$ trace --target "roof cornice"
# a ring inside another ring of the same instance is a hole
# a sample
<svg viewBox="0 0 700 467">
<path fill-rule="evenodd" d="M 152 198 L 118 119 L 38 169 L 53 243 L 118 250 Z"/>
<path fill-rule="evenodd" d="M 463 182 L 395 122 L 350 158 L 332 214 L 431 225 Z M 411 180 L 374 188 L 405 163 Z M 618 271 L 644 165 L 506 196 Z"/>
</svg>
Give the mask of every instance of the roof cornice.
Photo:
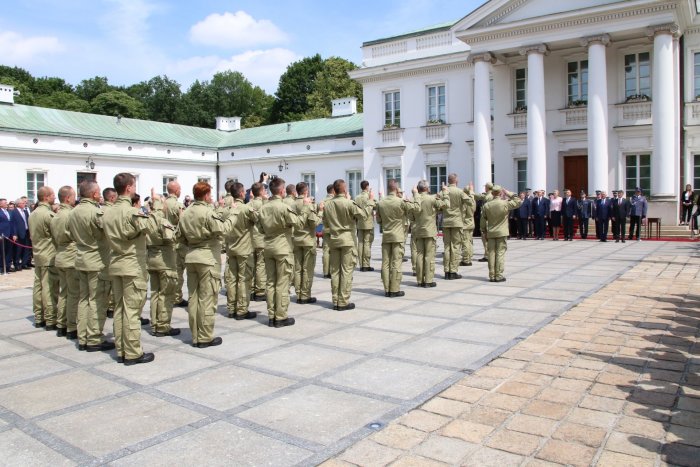
<svg viewBox="0 0 700 467">
<path fill-rule="evenodd" d="M 351 78 L 363 84 L 380 81 L 401 78 L 417 76 L 439 72 L 468 68 L 472 66 L 468 61 L 469 54 L 468 50 L 463 52 L 447 54 L 443 55 L 404 61 L 372 67 L 362 68 L 349 72 Z"/>
</svg>

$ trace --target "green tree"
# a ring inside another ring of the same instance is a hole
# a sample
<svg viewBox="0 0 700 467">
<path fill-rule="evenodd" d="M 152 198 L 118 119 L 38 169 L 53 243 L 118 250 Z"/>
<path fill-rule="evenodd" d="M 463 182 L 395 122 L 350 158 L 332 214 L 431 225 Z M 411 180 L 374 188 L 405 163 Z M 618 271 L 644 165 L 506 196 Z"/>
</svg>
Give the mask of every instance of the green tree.
<svg viewBox="0 0 700 467">
<path fill-rule="evenodd" d="M 324 61 L 323 69 L 317 74 L 314 83 L 314 88 L 307 98 L 309 108 L 305 114 L 306 118 L 320 118 L 329 117 L 332 112 L 332 100 L 344 97 L 358 97 L 358 112 L 362 111 L 362 85 L 349 77 L 348 72 L 357 68 L 357 66 L 351 62 L 342 58 L 336 57 L 330 57 Z"/>
<path fill-rule="evenodd" d="M 316 54 L 293 63 L 288 66 L 286 71 L 280 78 L 277 90 L 275 94 L 275 100 L 271 110 L 270 123 L 276 123 L 287 122 L 304 118 L 310 107 L 307 98 L 314 88 L 314 83 L 317 75 L 323 68 L 324 62 L 320 55 Z"/>
<path fill-rule="evenodd" d="M 91 108 L 90 103 L 78 97 L 77 95 L 63 91 L 59 91 L 46 95 L 41 95 L 35 96 L 33 105 L 50 108 L 80 112 L 90 112 Z"/>
<path fill-rule="evenodd" d="M 24 84 L 31 87 L 33 84 L 35 79 L 28 71 L 22 68 L 16 67 L 11 67 L 4 65 L 0 65 L 0 77 L 4 78 L 3 84 L 10 84 L 7 80 L 10 79 L 13 81 L 14 85 Z"/>
<path fill-rule="evenodd" d="M 34 79 L 32 86 L 32 89 L 35 96 L 48 95 L 58 92 L 73 94 L 74 92 L 73 86 L 66 82 L 64 79 L 56 77 L 42 77 Z"/>
<path fill-rule="evenodd" d="M 93 78 L 82 80 L 80 84 L 76 87 L 75 91 L 78 97 L 89 102 L 91 101 L 99 95 L 110 91 L 114 91 L 116 89 L 108 83 L 108 79 L 105 77 L 99 77 L 97 76 Z"/>
<path fill-rule="evenodd" d="M 128 87 L 126 91 L 129 95 L 142 102 L 147 112 L 149 120 L 172 123 L 176 122 L 176 115 L 182 96 L 180 85 L 177 81 L 171 79 L 166 76 L 156 76 L 148 81 L 144 81 L 140 83 Z"/>
<path fill-rule="evenodd" d="M 11 75 L 4 75 L 0 74 L 0 83 L 12 86 L 16 92 L 19 92 L 19 95 L 14 97 L 14 102 L 18 104 L 30 105 L 34 105 L 34 101 L 35 101 L 33 93 L 30 88 L 31 84 L 20 80 Z M 0 73 L 5 70 L 0 69 Z M 8 67 L 1 67 L 7 69 Z"/>
<path fill-rule="evenodd" d="M 90 103 L 90 112 L 98 114 L 116 116 L 120 115 L 124 117 L 143 119 L 147 118 L 147 113 L 142 103 L 122 91 L 107 91 L 96 96 Z"/>
</svg>

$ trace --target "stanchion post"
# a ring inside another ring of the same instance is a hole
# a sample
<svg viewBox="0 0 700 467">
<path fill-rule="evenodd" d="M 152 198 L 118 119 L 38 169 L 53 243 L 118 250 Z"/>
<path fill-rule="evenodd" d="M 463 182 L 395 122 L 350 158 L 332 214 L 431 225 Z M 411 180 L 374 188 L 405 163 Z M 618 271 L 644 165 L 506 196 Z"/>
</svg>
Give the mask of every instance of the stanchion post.
<svg viewBox="0 0 700 467">
<path fill-rule="evenodd" d="M 0 234 L 0 240 L 2 244 L 1 248 L 2 254 L 2 275 L 6 275 L 7 273 L 6 268 L 6 264 L 5 253 L 6 255 L 5 248 L 5 237 L 3 233 L 1 236 Z"/>
</svg>

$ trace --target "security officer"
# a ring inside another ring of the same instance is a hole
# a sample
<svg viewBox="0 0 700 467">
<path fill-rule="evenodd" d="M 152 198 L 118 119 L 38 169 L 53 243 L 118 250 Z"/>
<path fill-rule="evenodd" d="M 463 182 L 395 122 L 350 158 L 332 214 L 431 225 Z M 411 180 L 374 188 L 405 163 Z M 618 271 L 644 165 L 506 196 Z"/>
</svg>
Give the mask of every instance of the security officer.
<svg viewBox="0 0 700 467">
<path fill-rule="evenodd" d="M 366 206 L 364 210 L 348 197 L 346 190 L 346 184 L 344 180 L 338 178 L 333 185 L 334 198 L 322 203 L 321 209 L 323 212 L 324 236 L 327 231 L 328 239 L 324 243 L 328 242 L 329 248 L 329 267 L 331 279 L 332 298 L 335 310 L 343 311 L 354 309 L 355 305 L 349 302 L 352 285 L 352 273 L 355 266 L 355 244 L 353 236 L 357 220 L 365 219 L 373 213 L 370 205 Z M 370 192 L 370 200 L 374 200 L 374 195 Z"/>
<path fill-rule="evenodd" d="M 444 211 L 443 218 L 444 266 L 446 280 L 460 279 L 462 277 L 458 273 L 462 243 L 462 230 L 464 226 L 462 205 L 468 200 L 468 195 L 462 190 L 457 187 L 458 178 L 455 173 L 448 174 L 448 189 L 447 194 L 443 195 L 449 198 L 449 206 Z"/>
<path fill-rule="evenodd" d="M 80 280 L 75 265 L 77 251 L 76 246 L 68 230 L 68 223 L 70 215 L 75 203 L 76 194 L 74 189 L 70 186 L 62 186 L 57 193 L 60 204 L 58 211 L 51 222 L 51 230 L 56 248 L 55 266 L 58 274 L 59 282 L 59 293 L 57 307 L 57 336 L 76 339 L 77 335 L 77 314 L 80 290 Z"/>
<path fill-rule="evenodd" d="M 436 287 L 434 280 L 436 245 L 437 227 L 435 220 L 438 211 L 442 211 L 448 208 L 450 202 L 447 187 L 443 185 L 443 197 L 429 195 L 429 184 L 422 179 L 414 190 L 414 200 L 417 205 L 417 210 L 413 213 L 415 220 L 412 235 L 416 242 L 416 274 L 418 285 L 425 288 Z"/>
<path fill-rule="evenodd" d="M 476 206 L 476 202 L 474 196 L 474 187 L 471 182 L 465 190 L 467 197 L 462 206 L 464 227 L 462 233 L 462 259 L 459 266 L 472 266 L 473 252 L 473 233 L 475 228 L 474 217 Z"/>
<path fill-rule="evenodd" d="M 360 263 L 360 271 L 375 271 L 370 265 L 371 255 L 371 248 L 374 238 L 374 223 L 373 216 L 370 215 L 367 219 L 360 220 L 357 224 L 357 233 L 358 259 Z M 376 205 L 375 201 L 368 198 L 372 190 L 369 186 L 369 181 L 363 180 L 360 185 L 362 191 L 355 197 L 355 202 L 363 211 L 369 204 L 374 209 Z"/>
<path fill-rule="evenodd" d="M 116 344 L 102 340 L 102 331 L 100 327 L 100 322 L 104 322 L 105 307 L 107 298 L 99 295 L 98 284 L 100 274 L 104 272 L 106 263 L 100 243 L 104 240 L 103 221 L 104 213 L 99 205 L 100 193 L 98 184 L 93 181 L 83 181 L 79 186 L 80 204 L 71 211 L 68 222 L 68 227 L 71 237 L 75 241 L 77 252 L 75 266 L 80 278 L 80 296 L 78 309 L 77 328 L 78 349 L 91 351 L 110 350 L 114 348 Z"/>
<path fill-rule="evenodd" d="M 329 279 L 331 278 L 330 271 L 330 251 L 328 241 L 330 237 L 329 231 L 324 223 L 323 227 L 323 231 L 322 240 L 323 238 L 322 253 L 323 277 Z M 332 183 L 327 186 L 327 195 L 325 199 L 321 204 L 323 204 L 334 198 L 335 195 L 334 186 Z"/>
<path fill-rule="evenodd" d="M 263 233 L 260 230 L 257 221 L 253 227 L 252 235 L 253 249 L 253 278 L 251 300 L 257 302 L 266 300 L 266 276 L 264 254 L 264 249 L 265 245 Z M 250 203 L 252 209 L 259 213 L 263 206 L 267 201 L 268 195 L 266 187 L 260 182 L 251 185 L 251 194 L 253 198 Z"/>
<path fill-rule="evenodd" d="M 197 182 L 193 188 L 194 202 L 182 213 L 176 237 L 188 248 L 185 260 L 187 271 L 189 324 L 192 334 L 192 346 L 202 348 L 221 345 L 222 338 L 213 336 L 214 324 L 221 278 L 221 240 L 230 228 L 224 218 L 213 209 L 211 187 L 207 182 Z M 229 212 L 230 219 L 235 216 L 235 212 Z"/>
<path fill-rule="evenodd" d="M 304 225 L 294 229 L 293 241 L 294 269 L 294 285 L 297 296 L 297 304 L 308 304 L 315 303 L 317 299 L 311 296 L 311 292 L 316 261 L 316 253 L 315 238 L 316 226 L 320 224 L 316 206 L 311 203 Z M 305 182 L 301 182 L 296 185 L 297 198 L 295 202 L 295 211 L 300 218 L 305 210 L 305 200 L 309 198 L 308 187 Z"/>
<path fill-rule="evenodd" d="M 141 313 L 146 300 L 148 284 L 146 237 L 148 233 L 153 233 L 156 227 L 154 220 L 132 205 L 132 199 L 136 194 L 136 182 L 133 174 L 123 172 L 114 176 L 113 184 L 118 196 L 116 204 L 104 214 L 103 223 L 105 236 L 111 248 L 109 270 L 115 297 L 114 332 L 117 355 L 117 361 L 129 366 L 154 361 L 153 353 L 144 353 L 141 346 Z M 154 201 L 159 198 L 154 194 Z"/>
<path fill-rule="evenodd" d="M 481 224 L 482 236 L 485 232 L 488 243 L 488 255 L 489 277 L 490 282 L 505 282 L 505 278 L 503 274 L 505 263 L 505 256 L 507 248 L 507 238 L 509 234 L 508 217 L 509 211 L 518 208 L 522 202 L 518 197 L 516 193 L 510 193 L 498 185 L 494 185 L 491 191 L 493 199 L 485 203 L 482 211 Z M 510 199 L 506 200 L 500 199 L 500 195 L 502 191 Z"/>
<path fill-rule="evenodd" d="M 251 203 L 244 204 L 245 189 L 244 185 L 238 182 L 234 182 L 229 186 L 231 201 L 227 209 L 231 210 L 236 220 L 231 229 L 224 238 L 226 242 L 227 265 L 225 269 L 230 276 L 231 283 L 226 285 L 228 317 L 240 320 L 256 318 L 257 313 L 249 311 L 250 293 L 253 277 L 253 241 L 252 237 L 257 215 Z"/>
<path fill-rule="evenodd" d="M 109 260 L 109 250 L 106 240 L 100 240 L 100 246 L 101 254 L 107 263 L 105 268 L 98 277 L 98 293 L 99 301 L 106 300 L 106 308 L 105 318 L 113 318 L 114 310 L 114 296 L 111 285 L 111 280 L 107 272 L 107 268 Z M 117 199 L 117 194 L 113 187 L 107 187 L 102 192 L 102 197 L 103 201 L 102 208 L 103 212 L 105 212 L 114 205 Z M 103 331 L 105 321 L 100 313 L 100 330 Z"/>
<path fill-rule="evenodd" d="M 481 194 L 474 194 L 474 200 L 482 202 L 482 209 L 485 204 L 490 201 L 494 198 L 492 191 L 493 183 L 487 182 L 484 187 L 485 191 Z M 487 239 L 482 232 L 481 239 L 484 250 L 484 254 L 482 258 L 477 261 L 481 262 L 488 262 L 488 244 Z"/>
<path fill-rule="evenodd" d="M 46 331 L 57 330 L 56 321 L 56 312 L 59 289 L 58 276 L 55 266 L 56 249 L 51 232 L 51 222 L 55 214 L 52 209 L 55 198 L 54 190 L 46 185 L 37 190 L 38 205 L 29 216 L 28 223 L 29 231 L 32 241 L 34 261 L 33 307 L 35 319 L 34 327 L 45 327 Z"/>
<path fill-rule="evenodd" d="M 287 316 L 287 311 L 289 304 L 289 281 L 293 271 L 292 231 L 304 226 L 310 214 L 310 207 L 311 201 L 308 197 L 304 199 L 302 212 L 298 216 L 296 208 L 288 205 L 283 201 L 284 185 L 285 181 L 279 177 L 270 182 L 269 187 L 273 197 L 262 208 L 259 215 L 259 226 L 264 235 L 266 245 L 264 254 L 267 277 L 267 294 L 268 326 L 278 328 L 294 325 L 295 319 Z"/>
<path fill-rule="evenodd" d="M 176 228 L 179 224 L 179 220 L 184 209 L 184 205 L 178 201 L 181 194 L 181 185 L 176 181 L 170 181 L 166 187 L 168 195 L 165 201 L 165 212 L 167 221 Z M 182 291 L 184 283 L 185 259 L 187 248 L 183 245 L 176 243 L 175 246 L 176 254 L 177 276 L 177 284 L 175 289 L 174 306 L 181 307 L 187 307 L 188 301 L 184 299 Z"/>
<path fill-rule="evenodd" d="M 382 227 L 382 268 L 381 275 L 386 297 L 398 297 L 405 296 L 405 291 L 399 291 L 402 273 L 401 268 L 404 254 L 406 234 L 405 225 L 409 213 L 416 211 L 416 203 L 408 201 L 398 197 L 398 183 L 394 178 L 387 182 L 387 196 L 377 203 L 377 221 Z"/>
</svg>

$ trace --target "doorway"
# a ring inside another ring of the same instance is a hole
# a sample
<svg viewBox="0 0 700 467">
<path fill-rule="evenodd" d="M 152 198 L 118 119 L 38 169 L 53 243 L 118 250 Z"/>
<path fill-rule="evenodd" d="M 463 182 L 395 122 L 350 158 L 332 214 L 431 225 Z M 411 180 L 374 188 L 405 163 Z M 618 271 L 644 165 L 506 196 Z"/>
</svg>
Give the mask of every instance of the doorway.
<svg viewBox="0 0 700 467">
<path fill-rule="evenodd" d="M 588 195 L 588 155 L 581 155 L 579 156 L 568 156 L 564 157 L 564 188 L 571 189 L 573 197 L 577 197 L 582 190 Z"/>
</svg>

